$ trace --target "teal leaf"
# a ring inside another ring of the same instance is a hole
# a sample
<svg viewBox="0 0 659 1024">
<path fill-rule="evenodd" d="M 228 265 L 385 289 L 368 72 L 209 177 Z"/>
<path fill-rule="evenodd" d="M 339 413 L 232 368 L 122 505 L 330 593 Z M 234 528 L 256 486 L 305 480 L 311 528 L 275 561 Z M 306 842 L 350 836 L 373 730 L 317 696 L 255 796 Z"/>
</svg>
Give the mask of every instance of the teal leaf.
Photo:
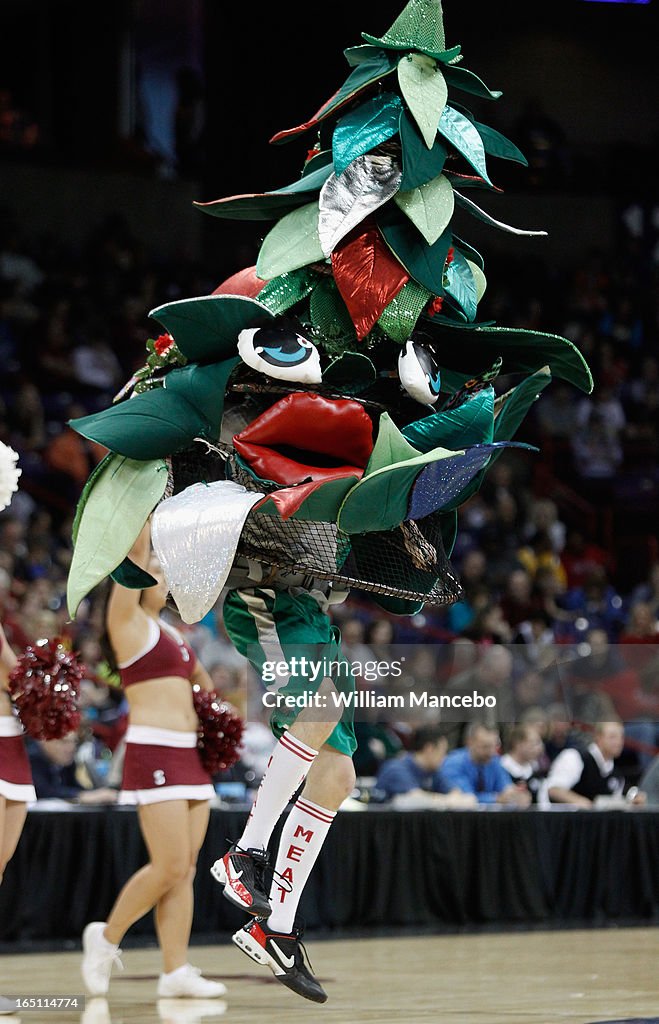
<svg viewBox="0 0 659 1024">
<path fill-rule="evenodd" d="M 445 106 L 440 117 L 438 129 L 439 133 L 451 143 L 464 157 L 467 161 L 488 184 L 492 184 L 487 171 L 484 146 L 478 131 L 468 118 L 450 106 Z"/>
<path fill-rule="evenodd" d="M 502 96 L 502 92 L 498 90 L 490 90 L 486 84 L 475 74 L 467 69 L 456 65 L 452 65 L 444 68 L 444 75 L 449 85 L 469 93 L 480 97 L 494 100 L 498 99 Z"/>
<path fill-rule="evenodd" d="M 468 321 L 473 321 L 476 315 L 477 307 L 477 293 L 476 284 L 468 262 L 458 249 L 454 249 L 454 256 L 446 271 L 445 291 L 457 304 L 463 312 Z"/>
<path fill-rule="evenodd" d="M 332 141 L 335 175 L 341 175 L 348 165 L 358 157 L 367 153 L 397 133 L 402 106 L 400 98 L 394 93 L 384 93 L 359 106 L 340 119 L 335 128 Z"/>
</svg>

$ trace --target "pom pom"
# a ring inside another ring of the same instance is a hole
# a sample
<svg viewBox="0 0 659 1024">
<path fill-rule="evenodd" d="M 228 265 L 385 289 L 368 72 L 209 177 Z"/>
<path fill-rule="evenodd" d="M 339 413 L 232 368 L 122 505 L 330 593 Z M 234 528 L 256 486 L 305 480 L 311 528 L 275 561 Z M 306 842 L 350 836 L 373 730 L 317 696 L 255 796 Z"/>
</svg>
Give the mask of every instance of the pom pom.
<svg viewBox="0 0 659 1024">
<path fill-rule="evenodd" d="M 29 735 L 39 740 L 58 739 L 77 729 L 81 718 L 78 702 L 81 681 L 85 674 L 85 667 L 78 659 L 77 655 L 66 648 L 59 638 L 40 640 L 29 646 L 19 658 L 9 677 L 9 691 L 18 711 L 21 722 Z"/>
<path fill-rule="evenodd" d="M 12 495 L 18 490 L 18 479 L 23 471 L 17 467 L 18 453 L 0 441 L 0 512 L 8 507 L 12 499 Z"/>
<path fill-rule="evenodd" d="M 229 768 L 239 760 L 239 746 L 242 738 L 244 726 L 243 721 L 229 705 L 214 691 L 203 690 L 197 684 L 193 688 L 193 698 L 195 710 L 199 720 L 197 748 L 204 768 L 211 776 Z"/>
</svg>

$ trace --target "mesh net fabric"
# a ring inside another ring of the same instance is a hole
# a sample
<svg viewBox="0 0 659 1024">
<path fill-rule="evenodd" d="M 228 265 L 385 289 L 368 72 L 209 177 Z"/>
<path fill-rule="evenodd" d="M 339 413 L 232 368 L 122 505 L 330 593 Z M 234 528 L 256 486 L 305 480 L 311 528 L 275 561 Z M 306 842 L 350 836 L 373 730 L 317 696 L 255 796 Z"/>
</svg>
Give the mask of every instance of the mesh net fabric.
<svg viewBox="0 0 659 1024">
<path fill-rule="evenodd" d="M 300 572 L 318 579 L 336 582 L 342 586 L 437 606 L 451 604 L 461 596 L 461 586 L 444 550 L 441 529 L 441 513 L 434 513 L 422 519 L 405 523 L 393 530 L 349 535 L 341 531 L 335 523 L 291 519 L 283 520 L 278 515 L 260 512 L 256 509 L 247 516 L 236 553 L 280 570 Z M 232 479 L 249 490 L 271 493 L 279 489 L 277 485 L 258 480 L 240 464 L 230 446 L 221 444 L 215 448 L 200 442 L 168 459 L 169 479 L 165 497 L 178 493 L 193 483 Z"/>
</svg>

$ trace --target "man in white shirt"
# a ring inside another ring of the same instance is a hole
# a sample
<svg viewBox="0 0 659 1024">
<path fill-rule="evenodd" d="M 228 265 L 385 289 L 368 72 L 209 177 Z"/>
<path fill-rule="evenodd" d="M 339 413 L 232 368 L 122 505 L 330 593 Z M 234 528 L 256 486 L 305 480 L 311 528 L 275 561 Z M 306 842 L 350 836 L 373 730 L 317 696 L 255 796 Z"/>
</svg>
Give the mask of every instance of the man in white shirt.
<svg viewBox="0 0 659 1024">
<path fill-rule="evenodd" d="M 621 753 L 624 745 L 624 727 L 619 721 L 598 722 L 594 729 L 594 741 L 584 749 L 567 748 L 560 753 L 551 766 L 543 791 L 542 804 L 557 803 L 570 804 L 590 809 L 598 796 L 621 796 L 624 788 L 624 779 L 617 770 L 614 763 Z M 634 803 L 645 803 L 644 794 L 640 793 L 634 798 Z"/>
</svg>

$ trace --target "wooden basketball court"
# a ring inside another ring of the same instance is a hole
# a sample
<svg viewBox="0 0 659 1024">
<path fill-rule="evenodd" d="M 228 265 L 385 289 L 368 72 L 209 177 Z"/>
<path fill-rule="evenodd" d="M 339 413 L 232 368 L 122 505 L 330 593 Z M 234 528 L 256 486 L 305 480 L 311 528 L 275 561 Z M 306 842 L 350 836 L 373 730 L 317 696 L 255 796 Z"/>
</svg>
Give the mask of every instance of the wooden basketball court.
<svg viewBox="0 0 659 1024">
<path fill-rule="evenodd" d="M 447 1024 L 585 1024 L 592 1022 L 659 1017 L 659 929 L 606 929 L 316 941 L 311 937 L 309 944 L 314 969 L 329 994 L 328 1003 L 318 1006 L 292 994 L 229 943 L 191 948 L 191 959 L 207 976 L 224 981 L 229 989 L 226 1000 L 158 1000 L 155 992 L 160 959 L 156 948 L 126 950 L 123 955 L 124 971 L 114 975 L 108 999 L 88 1000 L 85 1011 L 37 1010 L 0 1018 L 8 1024 L 60 1024 L 210 1024 L 219 1020 L 239 1024 L 321 1021 L 344 1024 L 435 1021 Z M 1 991 L 13 995 L 68 995 L 83 992 L 79 972 L 80 953 L 60 953 L 12 955 L 0 957 Z"/>
</svg>

